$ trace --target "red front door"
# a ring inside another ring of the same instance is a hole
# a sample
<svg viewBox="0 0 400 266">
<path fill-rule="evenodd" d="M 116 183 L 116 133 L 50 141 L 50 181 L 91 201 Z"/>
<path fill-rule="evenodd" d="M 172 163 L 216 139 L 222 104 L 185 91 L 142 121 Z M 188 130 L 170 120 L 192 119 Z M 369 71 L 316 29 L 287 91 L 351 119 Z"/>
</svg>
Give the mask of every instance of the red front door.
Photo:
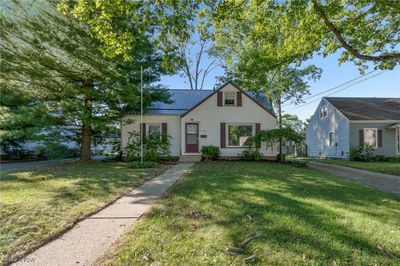
<svg viewBox="0 0 400 266">
<path fill-rule="evenodd" d="M 199 151 L 199 134 L 198 123 L 186 123 L 185 131 L 186 147 L 186 152 L 189 153 L 198 153 Z"/>
</svg>

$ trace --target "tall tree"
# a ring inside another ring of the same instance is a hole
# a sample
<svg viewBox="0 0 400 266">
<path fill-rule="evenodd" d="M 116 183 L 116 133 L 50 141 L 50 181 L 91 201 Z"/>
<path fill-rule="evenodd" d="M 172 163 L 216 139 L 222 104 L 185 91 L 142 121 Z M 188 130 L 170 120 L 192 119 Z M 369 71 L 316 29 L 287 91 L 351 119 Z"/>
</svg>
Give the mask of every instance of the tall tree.
<svg viewBox="0 0 400 266">
<path fill-rule="evenodd" d="M 273 42 L 266 44 L 261 40 L 254 39 L 248 34 L 248 30 L 255 27 L 252 20 L 245 17 L 239 17 L 228 15 L 230 17 L 218 18 L 218 27 L 216 28 L 214 49 L 227 63 L 228 77 L 232 79 L 237 83 L 250 90 L 264 92 L 271 100 L 275 106 L 278 112 L 278 126 L 282 129 L 282 102 L 286 102 L 290 101 L 296 103 L 301 102 L 304 95 L 308 93 L 308 81 L 319 79 L 322 70 L 312 65 L 306 66 L 298 64 L 282 63 L 276 64 L 282 59 L 279 45 L 285 41 L 283 36 L 278 35 L 274 37 Z M 281 155 L 282 147 L 282 141 L 279 141 L 279 150 Z"/>
<path fill-rule="evenodd" d="M 210 38 L 201 34 L 193 32 L 192 36 L 189 38 L 181 38 L 177 36 L 171 36 L 172 41 L 171 44 L 175 46 L 180 60 L 176 63 L 178 72 L 180 70 L 180 74 L 190 86 L 191 90 L 202 90 L 204 86 L 204 82 L 207 76 L 216 68 L 220 65 L 216 58 L 212 58 L 212 55 L 210 54 L 211 40 Z M 209 60 L 205 60 L 207 56 Z"/>
<path fill-rule="evenodd" d="M 64 126 L 71 130 L 76 128 L 80 130 L 79 138 L 81 145 L 80 159 L 84 161 L 90 159 L 91 140 L 93 131 L 105 131 L 115 125 L 123 113 L 138 110 L 140 75 L 140 65 L 145 69 L 145 105 L 155 100 L 166 100 L 168 95 L 165 91 L 157 87 L 150 87 L 150 83 L 157 80 L 163 71 L 161 67 L 162 57 L 151 41 L 154 32 L 143 23 L 133 22 L 125 27 L 130 27 L 132 36 L 136 40 L 129 50 L 130 61 L 122 60 L 121 56 L 117 56 L 112 59 L 105 59 L 101 51 L 101 43 L 93 37 L 86 24 L 78 21 L 72 15 L 62 15 L 49 1 L 5 1 L 1 15 L 1 32 L 0 53 L 2 61 L 2 70 L 0 75 L 2 86 L 2 95 L 9 95 L 2 103 L 1 126 L 3 136 L 11 136 L 43 132 L 43 130 L 52 130 L 54 125 Z M 11 121 L 21 126 L 12 128 L 7 124 Z M 135 12 L 140 15 L 140 8 Z M 20 104 L 26 102 L 26 107 Z"/>
<path fill-rule="evenodd" d="M 400 53 L 398 47 L 400 40 L 400 6 L 399 1 L 374 0 L 339 1 L 335 0 L 315 0 L 279 1 L 273 0 L 263 1 L 251 0 L 239 1 L 229 0 L 221 3 L 213 14 L 217 33 L 223 33 L 231 24 L 232 20 L 241 20 L 244 24 L 235 26 L 246 29 L 246 36 L 235 33 L 237 37 L 262 43 L 262 49 L 266 51 L 272 49 L 269 65 L 273 67 L 277 65 L 288 64 L 309 59 L 317 52 L 321 52 L 325 56 L 340 51 L 342 52 L 339 62 L 353 61 L 363 71 L 367 66 L 367 62 L 372 62 L 379 69 L 392 69 L 400 63 Z"/>
</svg>

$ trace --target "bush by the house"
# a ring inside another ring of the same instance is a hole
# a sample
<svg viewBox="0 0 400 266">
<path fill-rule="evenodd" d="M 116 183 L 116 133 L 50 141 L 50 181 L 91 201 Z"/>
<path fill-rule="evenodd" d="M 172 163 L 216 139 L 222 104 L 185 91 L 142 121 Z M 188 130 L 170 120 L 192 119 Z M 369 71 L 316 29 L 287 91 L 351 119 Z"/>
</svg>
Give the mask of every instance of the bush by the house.
<svg viewBox="0 0 400 266">
<path fill-rule="evenodd" d="M 147 168 L 153 168 L 157 167 L 157 163 L 150 161 L 142 161 L 144 162 L 137 161 L 133 161 L 135 162 L 131 162 L 129 165 L 130 168 L 138 169 Z"/>
<path fill-rule="evenodd" d="M 350 160 L 355 161 L 360 161 L 369 162 L 374 160 L 374 147 L 370 145 L 366 144 L 364 144 L 350 150 Z"/>
<path fill-rule="evenodd" d="M 263 156 L 259 149 L 253 148 L 249 148 L 245 150 L 239 155 L 239 156 L 241 160 L 250 161 L 261 161 Z"/>
<path fill-rule="evenodd" d="M 218 159 L 218 158 L 220 151 L 219 147 L 211 145 L 206 145 L 208 146 L 203 146 L 201 150 L 202 156 L 204 161 L 214 160 Z"/>
<path fill-rule="evenodd" d="M 387 161 L 390 162 L 399 162 L 400 164 L 400 157 L 387 157 Z"/>
<path fill-rule="evenodd" d="M 145 161 L 150 161 L 154 162 L 157 161 L 170 160 L 170 136 L 162 136 L 157 133 L 152 133 L 147 135 L 143 139 L 143 157 Z M 127 146 L 124 150 L 124 159 L 128 161 L 139 160 L 141 152 L 141 148 L 140 133 L 134 132 L 130 134 L 129 141 Z"/>
</svg>

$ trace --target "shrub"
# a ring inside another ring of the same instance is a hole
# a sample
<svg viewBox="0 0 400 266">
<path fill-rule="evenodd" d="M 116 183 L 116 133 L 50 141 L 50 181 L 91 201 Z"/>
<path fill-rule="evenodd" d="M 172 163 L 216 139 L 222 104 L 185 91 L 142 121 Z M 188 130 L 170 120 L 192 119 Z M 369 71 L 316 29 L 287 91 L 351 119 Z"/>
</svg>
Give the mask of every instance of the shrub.
<svg viewBox="0 0 400 266">
<path fill-rule="evenodd" d="M 400 157 L 388 157 L 387 160 L 389 162 L 400 162 Z"/>
<path fill-rule="evenodd" d="M 350 160 L 355 161 L 361 161 L 368 162 L 373 161 L 374 157 L 373 155 L 374 151 L 374 147 L 370 145 L 366 144 L 364 144 L 350 150 Z"/>
<path fill-rule="evenodd" d="M 209 146 L 203 146 L 201 150 L 202 156 L 205 161 L 214 160 L 218 159 L 218 158 L 220 151 L 219 147 L 211 145 L 207 145 Z"/>
<path fill-rule="evenodd" d="M 153 133 L 145 136 L 143 140 L 143 156 L 144 160 L 149 161 L 155 161 L 170 160 L 170 136 L 162 136 L 157 133 Z M 124 150 L 124 154 L 125 160 L 130 161 L 139 159 L 141 150 L 140 133 L 134 132 L 129 134 L 130 135 L 127 147 Z"/>
<path fill-rule="evenodd" d="M 135 162 L 131 162 L 129 165 L 130 168 L 138 169 L 147 168 L 153 168 L 157 167 L 157 163 L 150 161 L 142 161 L 144 162 L 137 161 L 133 161 Z"/>
<path fill-rule="evenodd" d="M 239 153 L 239 158 L 246 161 L 261 161 L 263 156 L 259 149 L 247 148 L 249 149 L 244 150 L 240 155 Z"/>
<path fill-rule="evenodd" d="M 377 155 L 372 159 L 376 162 L 386 162 L 387 160 L 387 158 L 383 155 Z"/>
</svg>

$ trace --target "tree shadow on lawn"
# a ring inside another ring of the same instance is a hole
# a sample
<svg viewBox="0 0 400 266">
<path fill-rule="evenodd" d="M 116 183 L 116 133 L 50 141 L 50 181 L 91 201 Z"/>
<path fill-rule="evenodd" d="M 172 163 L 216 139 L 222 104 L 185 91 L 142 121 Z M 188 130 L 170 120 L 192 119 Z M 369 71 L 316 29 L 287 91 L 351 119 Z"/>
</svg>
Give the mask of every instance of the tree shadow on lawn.
<svg viewBox="0 0 400 266">
<path fill-rule="evenodd" d="M 103 163 L 95 162 L 85 164 L 77 163 L 45 169 L 10 171 L 4 172 L 0 181 L 2 198 L 0 219 L 3 226 L 0 235 L 0 255 L 13 256 L 20 253 L 27 247 L 34 245 L 50 237 L 80 217 L 99 208 L 123 192 L 128 190 L 133 186 L 137 185 L 154 176 L 158 170 L 151 169 L 141 170 L 129 169 L 125 163 Z"/>
<path fill-rule="evenodd" d="M 268 246 L 289 250 L 300 257 L 304 254 L 309 258 L 316 258 L 317 263 L 339 260 L 344 263 L 354 263 L 358 260 L 365 262 L 371 260 L 388 263 L 400 262 L 400 251 L 393 240 L 384 240 L 387 231 L 379 231 L 383 225 L 399 230 L 400 222 L 400 203 L 399 198 L 367 188 L 339 178 L 331 177 L 315 171 L 283 165 L 228 163 L 212 163 L 198 167 L 181 182 L 176 189 L 178 197 L 195 203 L 195 205 L 210 207 L 209 214 L 221 213 L 222 218 L 215 220 L 205 221 L 204 226 L 217 225 L 222 227 L 227 233 L 232 243 L 237 245 L 251 233 L 259 232 L 265 236 L 260 240 L 255 242 L 255 247 L 264 250 Z M 268 172 L 269 165 L 273 168 Z"/>
</svg>

